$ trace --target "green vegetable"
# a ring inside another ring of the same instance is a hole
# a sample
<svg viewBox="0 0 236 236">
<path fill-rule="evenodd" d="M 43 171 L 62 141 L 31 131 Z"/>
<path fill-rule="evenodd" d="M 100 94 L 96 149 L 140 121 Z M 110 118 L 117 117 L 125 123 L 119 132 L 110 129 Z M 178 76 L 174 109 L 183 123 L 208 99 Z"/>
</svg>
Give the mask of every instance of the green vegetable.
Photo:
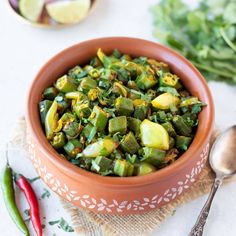
<svg viewBox="0 0 236 236">
<path fill-rule="evenodd" d="M 92 124 L 88 123 L 84 128 L 82 132 L 82 135 L 88 139 L 86 140 L 90 143 L 96 134 L 97 131 L 96 126 L 95 128 Z"/>
<path fill-rule="evenodd" d="M 113 161 L 107 158 L 102 156 L 99 156 L 95 158 L 96 159 L 92 161 L 92 165 L 91 170 L 99 173 L 103 173 L 109 170 L 111 166 L 112 162 Z"/>
<path fill-rule="evenodd" d="M 195 104 L 200 104 L 202 103 L 198 100 L 199 99 L 195 97 L 192 97 L 184 99 L 180 104 L 180 107 L 191 106 Z"/>
<path fill-rule="evenodd" d="M 167 72 L 169 73 L 165 73 L 160 77 L 159 82 L 161 88 L 163 86 L 164 87 L 168 86 L 176 88 L 175 87 L 177 86 L 179 78 L 174 74 Z"/>
<path fill-rule="evenodd" d="M 44 191 L 41 196 L 41 199 L 49 198 L 51 194 L 50 194 L 49 190 L 48 190 L 45 188 L 43 189 Z"/>
<path fill-rule="evenodd" d="M 60 113 L 62 113 L 69 107 L 69 103 L 63 93 L 59 93 L 55 98 L 54 100 L 57 102 L 57 108 Z"/>
<path fill-rule="evenodd" d="M 174 137 L 176 136 L 176 134 L 175 130 L 170 122 L 166 122 L 161 125 L 166 129 L 167 133 L 168 131 L 169 136 Z"/>
<path fill-rule="evenodd" d="M 76 91 L 77 87 L 70 78 L 66 75 L 65 75 L 61 77 L 56 81 L 55 87 L 61 92 L 66 93 L 74 91 Z"/>
<path fill-rule="evenodd" d="M 139 135 L 140 131 L 141 120 L 131 117 L 127 117 L 128 126 L 131 131 L 132 131 L 137 135 Z"/>
<path fill-rule="evenodd" d="M 192 132 L 192 130 L 191 126 L 187 124 L 187 122 L 183 119 L 184 118 L 178 115 L 176 115 L 173 119 L 173 124 L 176 130 L 179 135 L 190 136 L 191 136 Z"/>
<path fill-rule="evenodd" d="M 57 127 L 58 118 L 57 107 L 57 103 L 54 99 L 54 101 L 51 106 L 46 115 L 45 120 L 45 130 L 47 139 L 50 140 L 54 137 L 53 136 L 54 131 Z"/>
<path fill-rule="evenodd" d="M 134 115 L 135 118 L 140 120 L 144 120 L 146 118 L 148 110 L 148 105 L 142 104 L 143 105 L 139 105 L 135 106 Z"/>
<path fill-rule="evenodd" d="M 87 77 L 86 77 L 81 81 L 80 86 L 80 88 L 83 90 L 87 91 L 89 90 L 97 87 L 97 83 L 94 79 Z"/>
<path fill-rule="evenodd" d="M 81 131 L 81 125 L 75 121 L 70 122 L 66 123 L 63 129 L 63 131 L 68 137 L 73 138 L 78 136 Z"/>
<path fill-rule="evenodd" d="M 47 222 L 50 224 L 48 225 L 53 225 L 57 224 L 58 225 L 58 229 L 59 228 L 66 232 L 74 232 L 74 229 L 70 226 L 69 225 L 65 220 L 64 218 L 60 218 L 60 220 L 53 221 Z"/>
<path fill-rule="evenodd" d="M 128 152 L 128 153 L 133 154 L 137 152 L 140 147 L 133 133 L 131 132 L 128 133 L 128 134 L 124 136 L 120 143 L 120 145 L 123 151 Z"/>
<path fill-rule="evenodd" d="M 98 156 L 107 156 L 113 152 L 117 147 L 117 143 L 111 139 L 109 138 L 105 138 L 107 139 L 102 139 L 98 141 L 87 146 L 83 151 L 83 156 L 86 157 L 94 158 Z"/>
<path fill-rule="evenodd" d="M 182 151 L 186 151 L 191 143 L 192 139 L 191 137 L 181 136 L 177 135 L 176 138 L 176 147 Z"/>
<path fill-rule="evenodd" d="M 137 176 L 141 176 L 154 172 L 156 170 L 155 166 L 154 166 L 149 163 L 145 162 L 141 162 L 136 169 L 136 174 Z"/>
<path fill-rule="evenodd" d="M 121 177 L 132 176 L 132 175 L 134 171 L 134 166 L 125 160 L 119 160 L 119 159 L 115 161 L 114 169 L 114 173 L 117 175 Z"/>
<path fill-rule="evenodd" d="M 58 92 L 56 88 L 54 87 L 49 87 L 45 89 L 43 93 L 43 97 L 46 99 L 51 100 L 55 100 L 53 99 L 57 96 Z"/>
<path fill-rule="evenodd" d="M 1 181 L 2 198 L 4 199 L 5 205 L 7 209 L 10 216 L 18 228 L 24 235 L 28 236 L 30 235 L 26 225 L 20 214 L 20 213 L 16 205 L 14 192 L 13 181 L 12 171 L 9 165 L 8 163 L 3 170 L 2 169 L 1 178 L 0 183 Z"/>
<path fill-rule="evenodd" d="M 70 139 L 72 140 L 68 141 L 68 143 L 63 147 L 68 156 L 72 158 L 75 158 L 77 154 L 81 152 L 82 150 L 82 145 L 78 139 Z"/>
<path fill-rule="evenodd" d="M 96 127 L 98 131 L 103 131 L 105 128 L 108 120 L 108 116 L 106 112 L 105 112 L 98 106 L 94 106 L 93 110 L 89 118 L 89 121 Z"/>
<path fill-rule="evenodd" d="M 120 97 L 118 98 L 117 98 L 115 103 L 115 107 L 117 111 L 118 115 L 130 116 L 132 113 L 134 109 L 132 100 L 128 98 Z"/>
<path fill-rule="evenodd" d="M 57 80 L 55 84 L 46 88 L 42 95 L 42 100 L 39 104 L 39 110 L 42 124 L 47 138 L 52 147 L 65 159 L 74 165 L 103 176 L 122 176 L 120 177 L 143 175 L 165 167 L 175 161 L 183 152 L 187 150 L 195 134 L 198 124 L 198 115 L 205 104 L 189 93 L 181 82 L 181 78 L 174 74 L 166 63 L 142 56 L 134 58 L 127 54 L 123 55 L 116 51 L 107 55 L 99 48 L 96 57 L 91 59 L 89 64 L 78 65 L 69 70 L 65 75 Z"/>
<path fill-rule="evenodd" d="M 76 113 L 77 117 L 81 119 L 82 118 L 88 118 L 90 116 L 91 112 L 90 104 L 89 102 L 85 100 L 86 101 L 82 101 L 76 102 L 73 106 L 73 111 Z"/>
<path fill-rule="evenodd" d="M 153 87 L 153 86 L 157 84 L 158 81 L 157 80 L 154 75 L 149 73 L 143 72 L 142 74 L 137 77 L 135 83 L 136 81 L 137 86 L 141 89 L 146 90 Z"/>
<path fill-rule="evenodd" d="M 156 148 L 146 147 L 145 147 L 141 150 L 143 151 L 143 155 L 145 162 L 147 162 L 155 166 L 160 166 L 162 163 L 165 157 L 166 153 L 165 151 Z"/>
<path fill-rule="evenodd" d="M 57 149 L 62 148 L 66 143 L 66 138 L 64 133 L 63 132 L 59 132 L 55 134 L 53 138 L 51 143 L 54 148 Z"/>
<path fill-rule="evenodd" d="M 154 20 L 154 35 L 158 40 L 183 54 L 186 57 L 201 71 L 207 80 L 217 80 L 233 84 L 236 84 L 236 71 L 235 67 L 236 59 L 236 33 L 235 35 L 236 27 L 236 14 L 235 16 L 236 3 L 234 0 L 222 1 L 201 0 L 196 8 L 192 9 L 180 0 L 162 0 L 152 8 L 152 13 Z"/>
<path fill-rule="evenodd" d="M 175 147 L 175 139 L 172 137 L 170 137 L 169 142 L 169 149 L 171 149 Z"/>
<path fill-rule="evenodd" d="M 126 116 L 118 116 L 120 117 L 116 117 L 109 120 L 109 125 L 108 127 L 109 133 L 114 134 L 118 132 L 121 134 L 125 134 L 127 129 L 127 120 Z"/>
<path fill-rule="evenodd" d="M 52 104 L 52 101 L 48 100 L 44 100 L 39 103 L 39 108 L 40 116 L 42 124 L 45 124 L 46 115 L 48 111 Z"/>
</svg>

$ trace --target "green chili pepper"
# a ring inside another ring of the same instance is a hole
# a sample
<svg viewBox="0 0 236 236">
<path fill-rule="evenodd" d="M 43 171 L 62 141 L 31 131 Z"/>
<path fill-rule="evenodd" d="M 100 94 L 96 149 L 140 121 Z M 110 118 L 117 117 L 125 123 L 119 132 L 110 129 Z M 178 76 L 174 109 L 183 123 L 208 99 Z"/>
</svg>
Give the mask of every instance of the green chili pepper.
<svg viewBox="0 0 236 236">
<path fill-rule="evenodd" d="M 12 175 L 12 171 L 8 163 L 5 168 L 3 170 L 1 176 L 1 182 L 2 196 L 3 198 L 9 214 L 14 222 L 18 228 L 24 235 L 28 236 L 30 235 L 26 225 L 20 214 L 20 213 L 16 205 L 14 193 L 13 182 Z"/>
<path fill-rule="evenodd" d="M 57 103 L 54 99 L 54 101 L 51 106 L 46 115 L 45 122 L 45 130 L 47 139 L 50 140 L 54 137 L 53 136 L 54 131 L 57 127 L 58 118 L 57 107 Z"/>
</svg>

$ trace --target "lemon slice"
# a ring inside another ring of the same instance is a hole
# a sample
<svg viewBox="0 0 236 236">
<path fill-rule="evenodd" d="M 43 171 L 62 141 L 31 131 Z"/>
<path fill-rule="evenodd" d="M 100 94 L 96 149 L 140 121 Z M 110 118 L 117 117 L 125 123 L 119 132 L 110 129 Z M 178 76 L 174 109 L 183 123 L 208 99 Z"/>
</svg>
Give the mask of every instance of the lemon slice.
<svg viewBox="0 0 236 236">
<path fill-rule="evenodd" d="M 44 0 L 20 0 L 19 3 L 19 10 L 23 17 L 31 21 L 36 22 L 38 21 L 43 9 L 44 5 Z"/>
<path fill-rule="evenodd" d="M 149 147 L 156 148 L 164 150 L 168 150 L 169 148 L 169 136 L 166 130 L 161 125 L 150 121 L 146 119 L 140 124 L 141 140 L 143 145 Z"/>
<path fill-rule="evenodd" d="M 68 1 L 63 1 L 53 2 L 46 5 L 46 9 L 48 13 L 51 18 L 59 23 L 66 24 L 70 24 L 75 23 L 79 21 L 86 16 L 90 7 L 90 0 L 76 0 L 70 1 L 66 0 Z"/>
</svg>

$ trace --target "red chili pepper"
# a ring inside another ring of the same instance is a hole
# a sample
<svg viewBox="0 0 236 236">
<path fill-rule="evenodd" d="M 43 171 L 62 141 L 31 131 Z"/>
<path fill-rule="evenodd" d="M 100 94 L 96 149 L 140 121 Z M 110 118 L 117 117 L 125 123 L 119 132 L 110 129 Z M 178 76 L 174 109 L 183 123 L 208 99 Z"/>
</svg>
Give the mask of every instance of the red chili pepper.
<svg viewBox="0 0 236 236">
<path fill-rule="evenodd" d="M 30 215 L 31 221 L 37 235 L 38 236 L 42 236 L 42 227 L 40 219 L 39 207 L 38 203 L 37 198 L 33 189 L 29 183 L 24 176 L 20 175 L 17 175 L 16 178 L 16 183 L 19 187 L 24 193 L 30 207 Z"/>
</svg>

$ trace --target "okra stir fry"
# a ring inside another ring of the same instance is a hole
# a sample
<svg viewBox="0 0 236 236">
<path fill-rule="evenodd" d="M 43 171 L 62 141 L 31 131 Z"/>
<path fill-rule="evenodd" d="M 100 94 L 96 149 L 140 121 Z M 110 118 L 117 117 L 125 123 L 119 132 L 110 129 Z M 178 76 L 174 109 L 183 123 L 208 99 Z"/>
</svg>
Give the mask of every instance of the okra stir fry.
<svg viewBox="0 0 236 236">
<path fill-rule="evenodd" d="M 52 146 L 64 158 L 77 166 L 104 176 L 108 175 L 124 177 L 145 175 L 162 168 L 174 162 L 184 152 L 188 149 L 194 137 L 198 123 L 198 114 L 204 105 L 198 98 L 193 96 L 185 89 L 178 76 L 172 73 L 167 64 L 145 57 L 134 58 L 126 54 L 122 55 L 117 49 L 111 55 L 107 55 L 99 48 L 96 57 L 92 58 L 89 64 L 81 66 L 77 65 L 66 74 L 56 80 L 55 84 L 45 89 L 42 95 L 42 100 L 39 104 L 39 108 L 42 124 L 45 130 L 45 135 Z"/>
</svg>

